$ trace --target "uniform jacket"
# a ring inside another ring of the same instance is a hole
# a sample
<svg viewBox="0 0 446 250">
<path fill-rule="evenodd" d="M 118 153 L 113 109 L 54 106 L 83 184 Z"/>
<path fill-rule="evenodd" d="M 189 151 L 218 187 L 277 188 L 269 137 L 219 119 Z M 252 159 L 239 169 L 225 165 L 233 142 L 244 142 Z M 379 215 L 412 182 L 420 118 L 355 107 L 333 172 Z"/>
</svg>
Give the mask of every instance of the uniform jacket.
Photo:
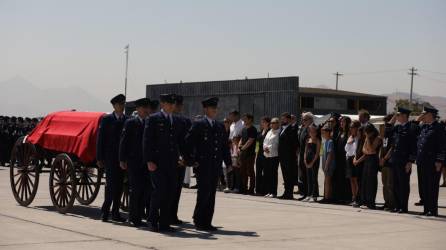
<svg viewBox="0 0 446 250">
<path fill-rule="evenodd" d="M 142 165 L 143 161 L 143 139 L 144 127 L 145 119 L 141 120 L 138 116 L 133 118 L 129 119 L 125 122 L 124 127 L 121 134 L 119 150 L 119 157 L 120 161 L 127 162 L 131 165 L 136 164 Z"/>
<path fill-rule="evenodd" d="M 119 161 L 119 146 L 121 133 L 124 123 L 128 116 L 123 115 L 120 121 L 117 119 L 114 113 L 112 113 L 104 116 L 101 121 L 100 124 L 97 138 L 96 157 L 98 161 Z"/>
<path fill-rule="evenodd" d="M 172 127 L 168 118 L 161 112 L 158 112 L 151 115 L 146 119 L 143 138 L 143 157 L 144 163 L 153 162 L 158 165 L 158 168 L 166 170 L 169 168 L 176 168 L 181 153 L 185 151 L 183 124 L 185 123 L 177 116 L 172 114 Z"/>
<path fill-rule="evenodd" d="M 417 144 L 417 155 L 416 159 L 417 165 L 428 165 L 432 164 L 436 162 L 445 162 L 445 131 L 443 127 L 436 121 L 431 124 L 425 124 L 421 125 L 420 133 L 418 137 Z"/>
<path fill-rule="evenodd" d="M 409 162 L 415 162 L 416 158 L 417 150 L 417 144 L 416 131 L 414 131 L 411 121 L 406 123 L 393 126 L 386 127 L 386 133 L 392 138 L 391 143 L 391 148 L 392 152 L 391 154 L 390 163 L 398 165 L 403 165 Z"/>
<path fill-rule="evenodd" d="M 197 171 L 201 174 L 210 174 L 212 175 L 221 174 L 222 170 L 222 164 L 223 160 L 227 167 L 232 165 L 230 151 L 228 144 L 228 135 L 222 122 L 215 121 L 214 126 L 211 126 L 207 119 L 204 118 L 195 122 L 194 122 L 186 137 L 186 143 L 188 148 L 186 158 L 188 165 L 193 165 L 196 161 L 199 165 Z"/>
</svg>

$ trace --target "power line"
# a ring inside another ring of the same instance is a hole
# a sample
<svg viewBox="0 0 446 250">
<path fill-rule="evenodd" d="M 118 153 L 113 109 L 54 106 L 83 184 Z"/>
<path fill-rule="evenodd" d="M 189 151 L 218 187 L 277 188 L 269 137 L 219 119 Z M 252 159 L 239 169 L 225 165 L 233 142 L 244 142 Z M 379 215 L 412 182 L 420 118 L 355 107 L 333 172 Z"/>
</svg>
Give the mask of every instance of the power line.
<svg viewBox="0 0 446 250">
<path fill-rule="evenodd" d="M 446 83 L 446 80 L 442 80 L 429 77 L 428 77 L 424 75 L 418 75 L 422 78 L 424 78 L 429 80 L 434 81 L 441 83 Z"/>
<path fill-rule="evenodd" d="M 392 70 L 387 70 L 371 71 L 358 72 L 346 73 L 343 74 L 347 75 L 359 75 L 372 74 L 376 74 L 389 73 L 402 72 L 406 70 L 407 69 L 396 69 Z"/>
<path fill-rule="evenodd" d="M 446 73 L 442 72 L 440 72 L 428 70 L 421 69 L 420 71 L 425 72 L 436 74 L 446 75 Z"/>
</svg>

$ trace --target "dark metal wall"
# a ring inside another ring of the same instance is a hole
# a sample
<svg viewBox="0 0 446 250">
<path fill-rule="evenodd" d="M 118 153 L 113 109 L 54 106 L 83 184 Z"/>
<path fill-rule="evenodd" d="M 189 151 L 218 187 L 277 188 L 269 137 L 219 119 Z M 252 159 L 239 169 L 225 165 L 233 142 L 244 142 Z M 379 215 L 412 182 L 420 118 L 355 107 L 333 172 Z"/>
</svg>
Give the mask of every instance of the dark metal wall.
<svg viewBox="0 0 446 250">
<path fill-rule="evenodd" d="M 160 94 L 165 93 L 176 93 L 184 96 L 185 114 L 190 117 L 202 114 L 202 110 L 201 101 L 206 98 L 216 96 L 220 98 L 219 108 L 220 106 L 219 119 L 223 119 L 230 111 L 236 109 L 242 113 L 253 113 L 257 124 L 262 116 L 267 115 L 272 117 L 277 116 L 286 111 L 296 114 L 299 114 L 299 78 L 295 76 L 293 77 L 251 79 L 220 81 L 163 84 L 147 85 L 146 90 L 146 96 L 150 98 L 158 99 Z"/>
</svg>

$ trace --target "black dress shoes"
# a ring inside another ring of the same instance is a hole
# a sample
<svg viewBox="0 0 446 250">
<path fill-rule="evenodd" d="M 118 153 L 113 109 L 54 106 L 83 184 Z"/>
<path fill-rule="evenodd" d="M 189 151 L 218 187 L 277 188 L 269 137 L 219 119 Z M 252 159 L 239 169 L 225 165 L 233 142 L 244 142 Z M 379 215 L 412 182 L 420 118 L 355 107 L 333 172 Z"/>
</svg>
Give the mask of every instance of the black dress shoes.
<svg viewBox="0 0 446 250">
<path fill-rule="evenodd" d="M 414 205 L 417 206 L 423 206 L 424 204 L 424 202 L 420 200 L 420 201 L 415 203 Z"/>
<path fill-rule="evenodd" d="M 114 215 L 113 217 L 112 215 L 112 220 L 116 222 L 124 222 L 127 220 L 125 219 L 119 215 Z"/>
<path fill-rule="evenodd" d="M 180 225 L 184 223 L 181 219 L 180 221 L 178 218 L 174 220 L 170 223 L 173 225 Z"/>
<path fill-rule="evenodd" d="M 159 232 L 159 228 L 158 224 L 154 223 L 150 223 L 149 229 L 151 230 L 149 231 L 155 232 Z"/>
<path fill-rule="evenodd" d="M 101 216 L 102 221 L 104 222 L 108 222 L 109 218 L 109 214 L 107 213 L 103 213 Z"/>
<path fill-rule="evenodd" d="M 302 201 L 307 198 L 305 197 L 307 196 L 303 196 L 297 199 L 298 201 Z"/>
<path fill-rule="evenodd" d="M 140 228 L 138 227 L 143 227 L 147 226 L 147 224 L 141 221 L 130 221 L 130 223 L 133 227 Z"/>
<path fill-rule="evenodd" d="M 283 194 L 283 195 L 278 197 L 278 199 L 287 200 L 293 200 L 293 198 L 294 200 L 293 195 L 291 195 Z"/>
<path fill-rule="evenodd" d="M 169 233 L 176 232 L 175 228 L 168 226 L 159 226 L 159 232 L 164 232 Z"/>
<path fill-rule="evenodd" d="M 219 230 L 215 227 L 211 225 L 203 226 L 205 225 L 196 225 L 196 229 L 202 231 L 216 231 Z"/>
</svg>

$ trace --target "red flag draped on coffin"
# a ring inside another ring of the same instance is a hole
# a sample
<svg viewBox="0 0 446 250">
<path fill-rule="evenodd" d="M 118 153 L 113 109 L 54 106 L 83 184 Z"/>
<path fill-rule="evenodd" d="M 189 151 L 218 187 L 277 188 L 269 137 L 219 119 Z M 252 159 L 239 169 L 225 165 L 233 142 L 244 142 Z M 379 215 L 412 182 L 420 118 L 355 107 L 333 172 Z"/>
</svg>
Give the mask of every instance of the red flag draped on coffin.
<svg viewBox="0 0 446 250">
<path fill-rule="evenodd" d="M 96 157 L 96 143 L 98 130 L 100 121 L 105 113 L 99 112 L 87 112 L 65 111 L 48 114 L 27 137 L 27 142 L 38 145 L 46 149 L 61 152 L 77 155 L 82 162 L 87 163 L 94 161 Z"/>
</svg>

